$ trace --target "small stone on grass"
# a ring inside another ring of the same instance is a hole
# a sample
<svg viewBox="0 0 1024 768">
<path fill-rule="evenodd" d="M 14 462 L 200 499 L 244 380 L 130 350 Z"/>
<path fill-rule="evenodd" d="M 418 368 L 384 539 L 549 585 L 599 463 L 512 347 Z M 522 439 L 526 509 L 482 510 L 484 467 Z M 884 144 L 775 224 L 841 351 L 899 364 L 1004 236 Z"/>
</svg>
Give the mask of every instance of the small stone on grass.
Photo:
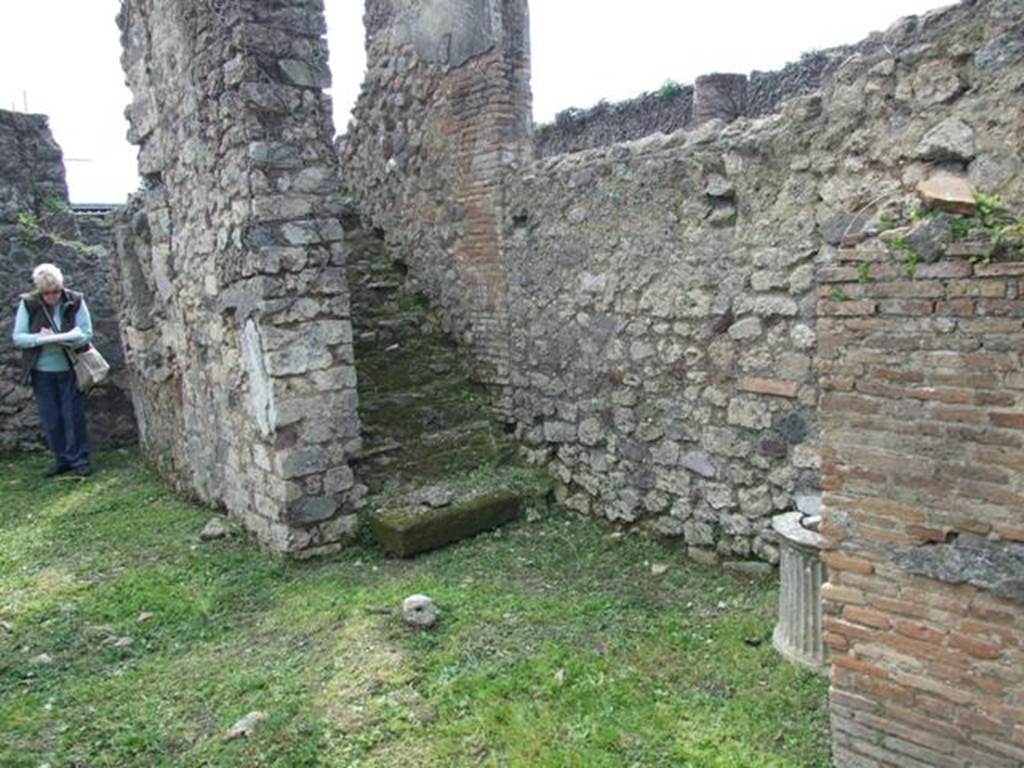
<svg viewBox="0 0 1024 768">
<path fill-rule="evenodd" d="M 431 627 L 437 622 L 437 610 L 431 598 L 418 594 L 407 597 L 402 604 L 403 619 L 408 626 L 423 629 Z"/>
<path fill-rule="evenodd" d="M 230 528 L 220 517 L 214 517 L 209 520 L 199 535 L 200 540 L 207 541 L 225 538 L 229 537 L 232 533 Z"/>
<path fill-rule="evenodd" d="M 437 713 L 432 707 L 424 705 L 416 708 L 413 712 L 413 716 L 416 721 L 422 724 L 428 724 L 437 720 Z"/>
<path fill-rule="evenodd" d="M 228 732 L 225 738 L 226 742 L 240 738 L 245 738 L 251 735 L 255 729 L 257 725 L 269 716 L 265 713 L 260 711 L 252 711 L 236 722 Z"/>
</svg>

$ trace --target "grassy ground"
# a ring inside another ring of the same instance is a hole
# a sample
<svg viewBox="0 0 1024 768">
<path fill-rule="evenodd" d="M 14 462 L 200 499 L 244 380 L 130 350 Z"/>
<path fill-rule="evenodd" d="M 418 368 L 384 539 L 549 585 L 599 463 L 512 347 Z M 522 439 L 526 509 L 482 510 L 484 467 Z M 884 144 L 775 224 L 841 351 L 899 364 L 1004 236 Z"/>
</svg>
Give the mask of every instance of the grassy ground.
<svg viewBox="0 0 1024 768">
<path fill-rule="evenodd" d="M 86 481 L 39 479 L 47 461 L 41 457 L 0 457 L 0 622 L 0 765 L 7 766 L 459 766 L 828 766 L 825 682 L 780 661 L 768 642 L 777 599 L 772 582 L 744 581 L 690 564 L 664 544 L 629 536 L 615 538 L 595 522 L 554 514 L 539 523 L 524 523 L 409 561 L 387 560 L 369 545 L 358 545 L 329 560 L 301 564 L 272 560 L 241 539 L 199 544 L 195 537 L 210 514 L 163 489 L 130 450 L 101 455 L 97 475 Z M 405 629 L 396 612 L 402 598 L 415 591 L 430 594 L 443 611 L 435 630 L 418 634 Z M 269 714 L 250 738 L 224 742 L 230 725 L 253 709 Z M 653 562 L 671 565 L 661 577 L 651 574 Z M 45 652 L 53 664 L 32 663 Z"/>
</svg>

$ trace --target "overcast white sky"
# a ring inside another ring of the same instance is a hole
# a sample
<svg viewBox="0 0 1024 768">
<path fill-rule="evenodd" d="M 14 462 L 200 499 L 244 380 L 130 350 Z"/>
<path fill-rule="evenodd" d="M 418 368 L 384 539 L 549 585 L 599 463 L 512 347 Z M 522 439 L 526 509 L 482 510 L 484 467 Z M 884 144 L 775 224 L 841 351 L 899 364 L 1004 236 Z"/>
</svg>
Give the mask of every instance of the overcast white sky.
<svg viewBox="0 0 1024 768">
<path fill-rule="evenodd" d="M 734 0 L 730 2 L 692 3 L 675 0 L 632 0 L 628 3 L 593 0 L 531 0 L 532 64 L 535 120 L 550 121 L 556 112 L 571 106 L 588 107 L 603 98 L 614 101 L 655 90 L 669 78 L 686 84 L 702 73 L 776 69 L 808 50 L 855 42 L 874 30 L 885 28 L 900 16 L 919 13 L 948 3 L 934 0 L 863 0 L 853 3 L 818 0 Z M 120 0 L 3 0 L 0 21 L 0 108 L 45 113 L 51 116 L 51 128 L 64 151 L 71 199 L 75 202 L 121 202 L 136 186 L 135 149 L 126 143 L 123 109 L 130 99 L 119 63 L 119 34 L 114 21 Z M 336 128 L 343 132 L 364 71 L 362 0 L 326 0 L 334 86 Z"/>
</svg>

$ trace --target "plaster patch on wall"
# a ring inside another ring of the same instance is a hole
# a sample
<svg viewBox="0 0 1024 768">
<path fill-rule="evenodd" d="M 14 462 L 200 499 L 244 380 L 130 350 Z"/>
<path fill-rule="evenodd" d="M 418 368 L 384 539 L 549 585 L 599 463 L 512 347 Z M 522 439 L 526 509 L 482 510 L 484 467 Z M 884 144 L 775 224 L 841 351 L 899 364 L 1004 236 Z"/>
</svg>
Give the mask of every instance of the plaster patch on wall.
<svg viewBox="0 0 1024 768">
<path fill-rule="evenodd" d="M 263 349 L 262 339 L 258 326 L 252 318 L 245 322 L 242 335 L 242 344 L 249 385 L 249 404 L 261 433 L 265 437 L 272 436 L 276 425 L 276 412 L 273 393 L 273 386 L 267 370 Z"/>
<path fill-rule="evenodd" d="M 394 29 L 394 42 L 399 45 L 411 43 L 421 58 L 428 62 L 458 67 L 470 59 L 492 49 L 496 43 L 492 25 L 490 0 L 407 0 Z"/>
<path fill-rule="evenodd" d="M 993 542 L 977 535 L 961 534 L 953 543 L 921 546 L 902 550 L 894 553 L 894 563 L 909 572 L 955 584 L 966 583 L 990 591 L 996 595 L 1024 605 L 1024 545 L 1005 542 Z"/>
</svg>

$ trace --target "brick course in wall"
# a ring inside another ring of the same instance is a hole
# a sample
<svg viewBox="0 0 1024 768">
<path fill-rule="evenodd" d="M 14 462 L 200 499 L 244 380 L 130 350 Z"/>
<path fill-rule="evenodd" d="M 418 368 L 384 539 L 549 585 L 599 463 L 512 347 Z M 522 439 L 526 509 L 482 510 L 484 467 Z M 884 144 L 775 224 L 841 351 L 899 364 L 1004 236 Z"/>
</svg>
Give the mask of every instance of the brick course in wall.
<svg viewBox="0 0 1024 768">
<path fill-rule="evenodd" d="M 342 181 L 363 216 L 373 226 L 382 229 L 396 256 L 410 267 L 410 276 L 440 308 L 446 328 L 469 348 L 477 359 L 476 376 L 487 384 L 504 384 L 509 376 L 506 278 L 500 253 L 500 224 L 503 214 L 503 178 L 530 155 L 529 35 L 525 0 L 461 0 L 455 3 L 367 2 L 367 16 L 375 21 L 367 30 L 368 73 L 351 128 L 340 142 Z M 479 22 L 470 29 L 460 23 L 467 17 Z"/>
<path fill-rule="evenodd" d="M 859 261 L 892 263 L 887 251 L 840 251 L 837 263 L 821 270 L 818 367 L 822 393 L 824 525 L 832 549 L 825 555 L 831 578 L 824 588 L 826 639 L 832 650 L 832 712 L 836 766 L 1019 766 L 1024 760 L 1024 548 L 1024 324 L 1023 263 L 974 264 L 958 258 L 920 266 L 912 279 L 900 268 L 876 268 L 871 282 L 857 282 L 850 272 Z"/>
</svg>

